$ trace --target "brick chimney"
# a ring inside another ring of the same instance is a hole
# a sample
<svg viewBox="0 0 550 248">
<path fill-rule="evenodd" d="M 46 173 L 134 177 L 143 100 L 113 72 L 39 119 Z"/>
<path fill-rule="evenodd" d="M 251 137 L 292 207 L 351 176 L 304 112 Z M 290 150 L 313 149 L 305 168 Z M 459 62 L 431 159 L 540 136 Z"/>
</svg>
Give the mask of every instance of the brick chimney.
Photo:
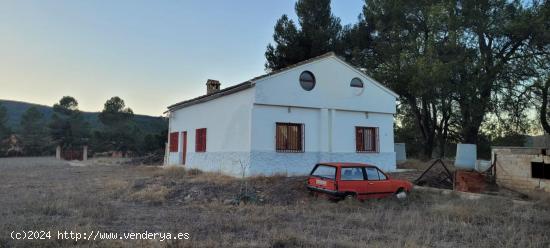
<svg viewBox="0 0 550 248">
<path fill-rule="evenodd" d="M 206 84 L 207 88 L 207 94 L 211 94 L 216 92 L 220 90 L 220 86 L 221 86 L 220 82 L 217 80 L 208 79 Z"/>
</svg>

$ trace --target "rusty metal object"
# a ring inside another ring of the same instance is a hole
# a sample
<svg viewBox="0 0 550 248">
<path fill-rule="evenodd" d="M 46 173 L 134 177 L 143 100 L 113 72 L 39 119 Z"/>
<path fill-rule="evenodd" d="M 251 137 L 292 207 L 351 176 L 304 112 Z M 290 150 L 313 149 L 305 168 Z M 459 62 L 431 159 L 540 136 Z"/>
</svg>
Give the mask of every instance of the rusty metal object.
<svg viewBox="0 0 550 248">
<path fill-rule="evenodd" d="M 413 183 L 420 186 L 426 186 L 447 189 L 453 189 L 454 182 L 453 173 L 449 170 L 445 164 L 441 159 L 437 159 L 431 164 L 429 168 L 424 171 L 421 176 L 417 178 Z"/>
</svg>

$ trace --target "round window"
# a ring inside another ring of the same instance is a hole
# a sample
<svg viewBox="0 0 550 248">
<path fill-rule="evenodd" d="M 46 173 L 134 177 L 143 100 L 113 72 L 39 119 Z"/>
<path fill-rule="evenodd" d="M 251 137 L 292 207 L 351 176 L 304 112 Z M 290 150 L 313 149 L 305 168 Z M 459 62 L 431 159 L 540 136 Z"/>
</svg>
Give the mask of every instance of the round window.
<svg viewBox="0 0 550 248">
<path fill-rule="evenodd" d="M 305 71 L 300 74 L 300 76 L 299 80 L 302 88 L 307 91 L 311 91 L 314 88 L 316 83 L 314 75 L 309 71 Z"/>
<path fill-rule="evenodd" d="M 364 85 L 361 79 L 357 78 L 353 78 L 350 83 L 350 87 L 352 87 L 354 94 L 359 95 L 361 95 L 363 91 L 364 87 Z"/>
</svg>

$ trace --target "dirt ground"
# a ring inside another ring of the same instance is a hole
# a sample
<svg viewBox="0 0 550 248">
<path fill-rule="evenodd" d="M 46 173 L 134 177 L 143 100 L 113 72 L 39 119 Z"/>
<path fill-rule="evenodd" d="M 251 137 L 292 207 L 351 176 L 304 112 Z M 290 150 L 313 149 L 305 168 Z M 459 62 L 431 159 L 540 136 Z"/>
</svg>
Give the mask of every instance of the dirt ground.
<svg viewBox="0 0 550 248">
<path fill-rule="evenodd" d="M 539 201 L 532 204 L 518 204 L 506 199 L 465 200 L 456 196 L 414 191 L 405 201 L 389 199 L 360 202 L 344 201 L 336 203 L 310 197 L 305 190 L 303 177 L 257 177 L 241 180 L 217 174 L 190 170 L 149 166 L 130 166 L 117 162 L 103 161 L 86 165 L 59 161 L 52 158 L 0 158 L 0 247 L 70 247 L 74 246 L 95 247 L 523 247 L 550 247 L 550 206 L 547 201 Z M 58 239 L 57 230 L 85 233 L 93 231 L 122 233 L 129 232 L 152 232 L 189 233 L 189 240 L 80 240 Z M 12 231 L 24 231 L 42 230 L 51 232 L 52 238 L 43 240 L 15 240 L 11 238 Z"/>
</svg>

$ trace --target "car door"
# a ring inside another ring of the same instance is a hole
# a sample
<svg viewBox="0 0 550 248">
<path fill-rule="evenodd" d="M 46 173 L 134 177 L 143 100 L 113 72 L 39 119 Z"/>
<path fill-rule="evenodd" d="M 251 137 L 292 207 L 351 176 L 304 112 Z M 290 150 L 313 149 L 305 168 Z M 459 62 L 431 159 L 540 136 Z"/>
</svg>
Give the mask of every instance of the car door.
<svg viewBox="0 0 550 248">
<path fill-rule="evenodd" d="M 393 194 L 392 185 L 388 179 L 385 174 L 375 167 L 367 167 L 365 168 L 367 179 L 366 192 L 367 198 L 381 198 Z"/>
<path fill-rule="evenodd" d="M 355 193 L 358 198 L 363 198 L 363 196 L 366 192 L 364 172 L 362 167 L 341 167 L 340 172 L 340 179 L 338 185 L 338 192 L 350 192 Z"/>
</svg>

